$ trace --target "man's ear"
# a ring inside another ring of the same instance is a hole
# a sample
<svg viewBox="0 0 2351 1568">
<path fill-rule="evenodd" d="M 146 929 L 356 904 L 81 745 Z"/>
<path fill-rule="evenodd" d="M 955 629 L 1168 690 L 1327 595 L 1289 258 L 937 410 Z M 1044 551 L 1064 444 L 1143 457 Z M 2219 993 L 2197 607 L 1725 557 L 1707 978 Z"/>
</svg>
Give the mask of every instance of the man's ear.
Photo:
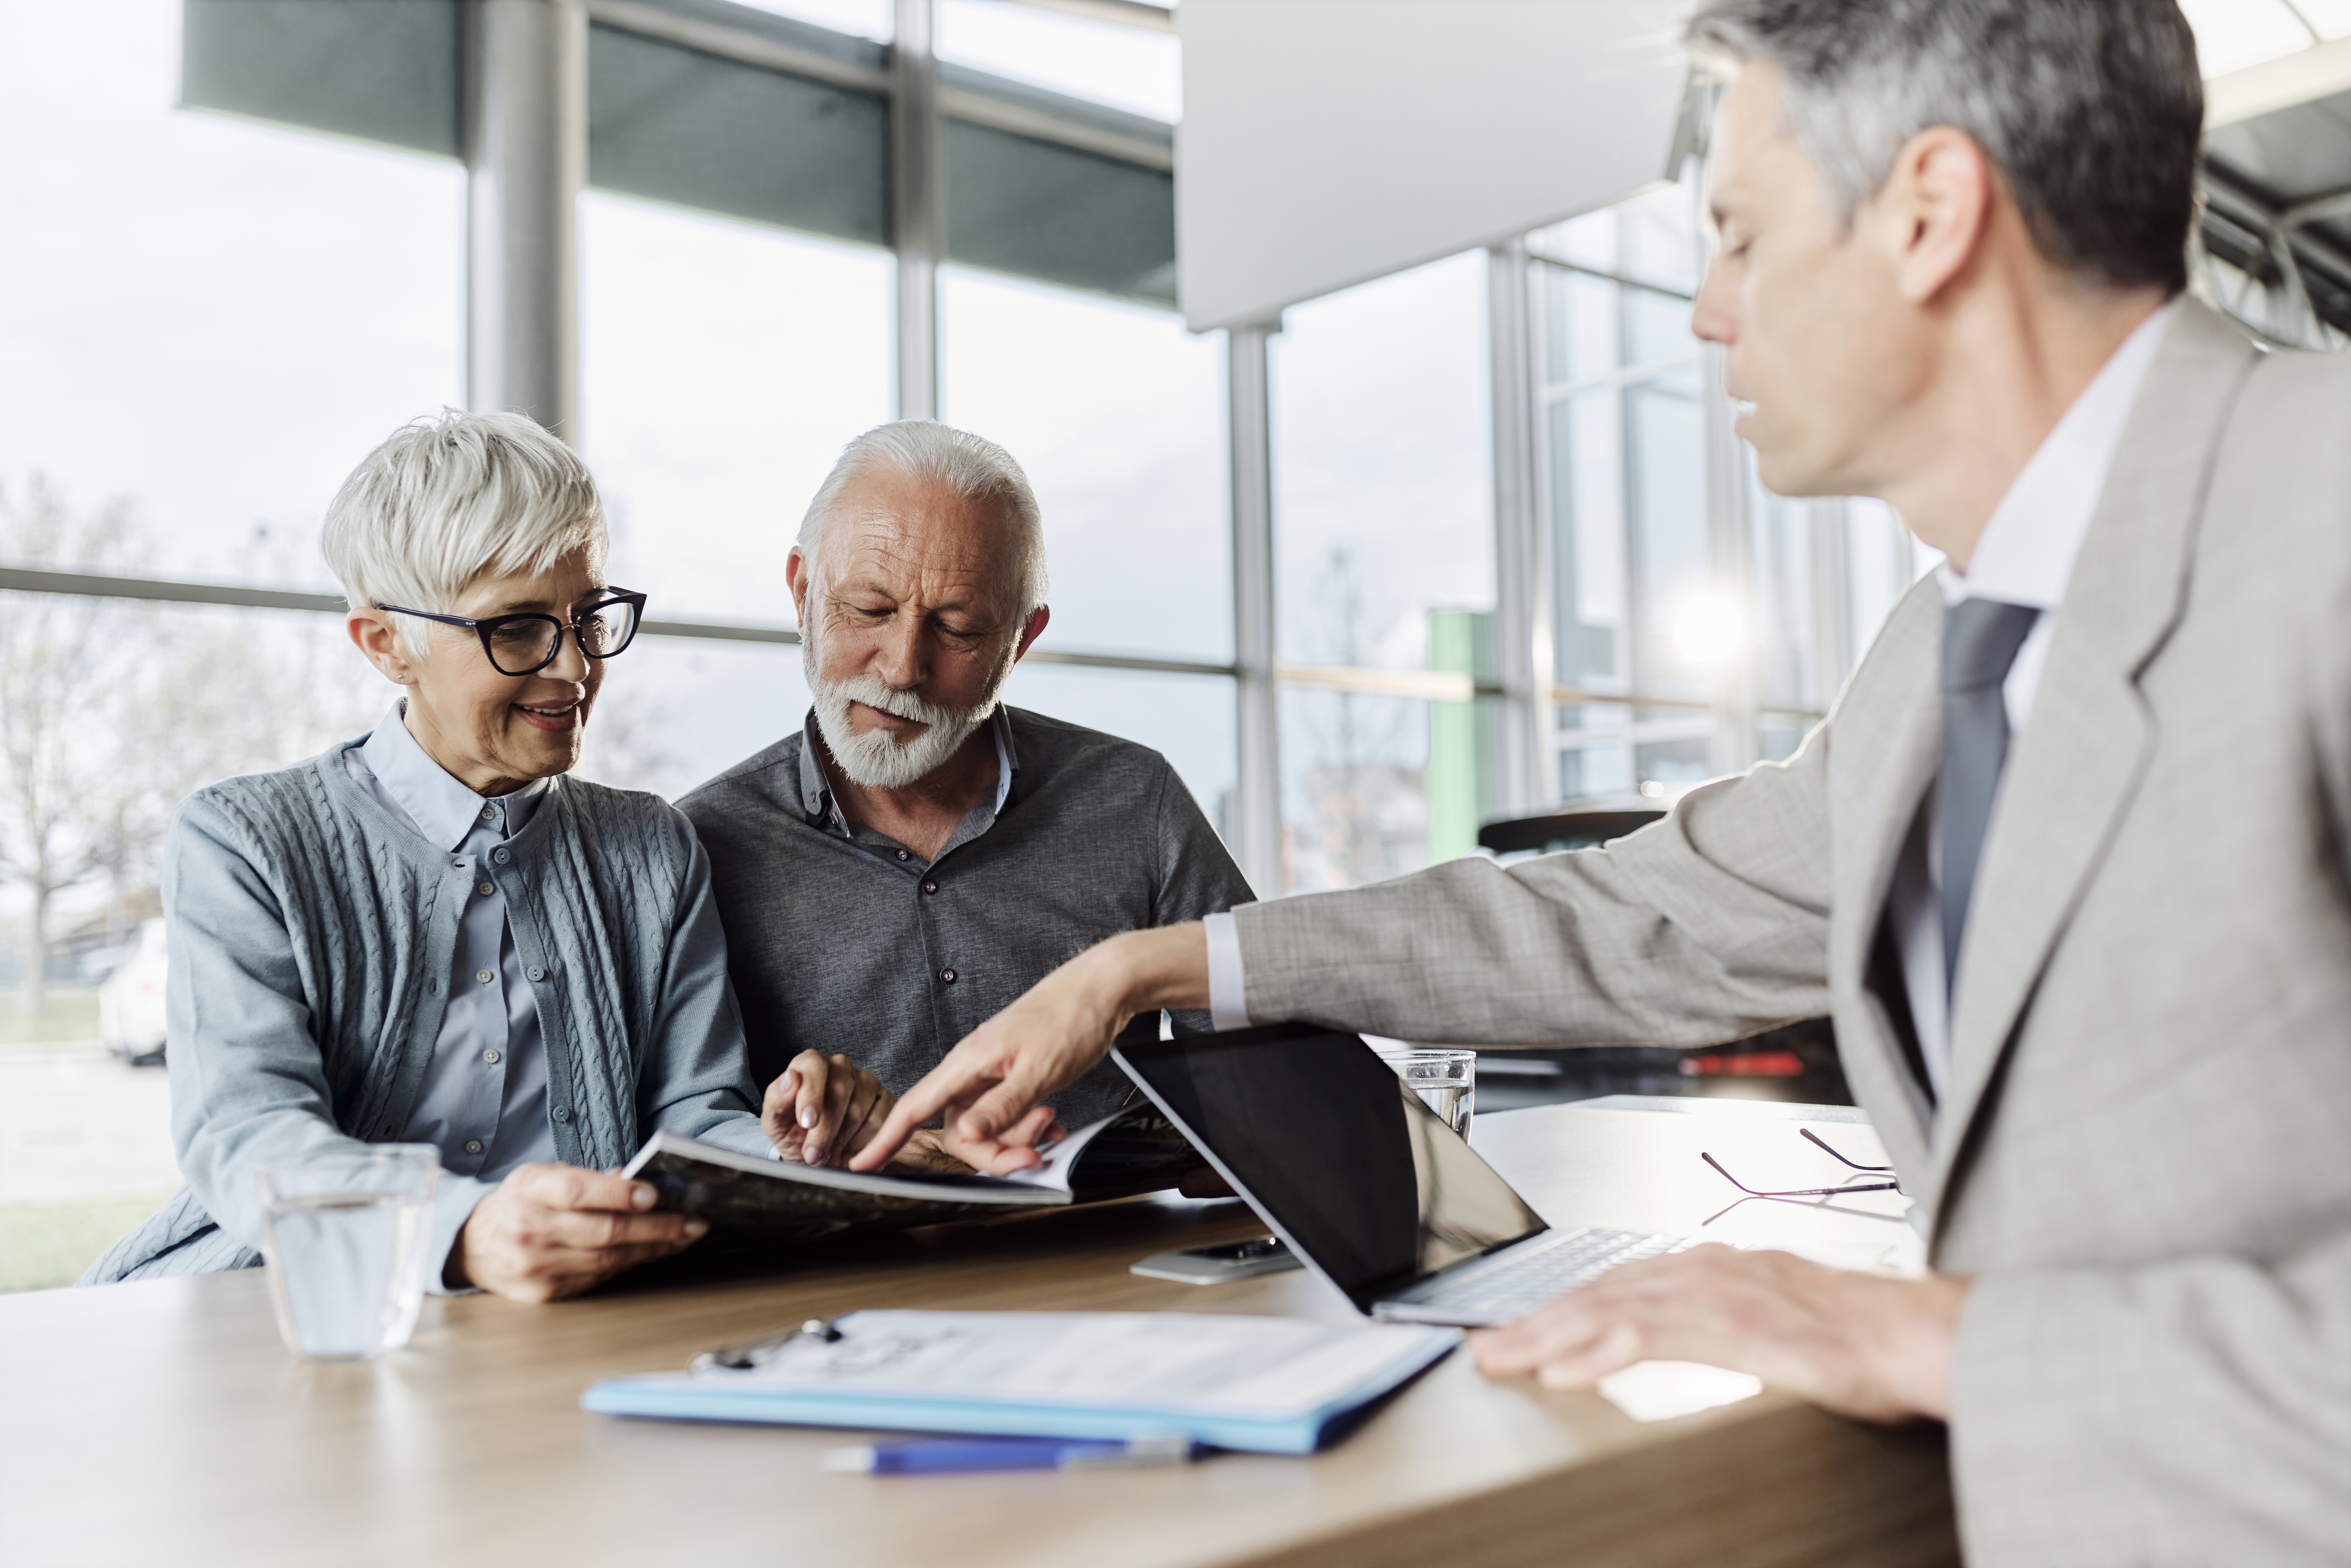
<svg viewBox="0 0 2351 1568">
<path fill-rule="evenodd" d="M 1991 162 L 1973 138 L 1952 127 L 1933 127 L 1911 138 L 1897 153 L 1886 181 L 1866 204 L 1896 267 L 1898 291 L 1907 301 L 1923 305 L 1933 300 L 1974 260 L 1991 224 L 1992 205 L 2000 197 L 1999 179 Z"/>
<path fill-rule="evenodd" d="M 796 618 L 801 625 L 806 625 L 806 600 L 811 578 L 808 559 L 800 547 L 795 544 L 789 553 L 786 569 L 787 583 L 794 603 Z"/>
<path fill-rule="evenodd" d="M 1015 653 L 1015 662 L 1023 657 L 1041 634 L 1050 620 L 1050 606 L 1040 605 L 1029 614 L 1024 626 Z"/>
<path fill-rule="evenodd" d="M 391 681 L 404 685 L 413 684 L 415 678 L 408 658 L 400 643 L 397 629 L 385 612 L 370 608 L 354 608 L 347 615 L 347 633 L 369 662 Z"/>
</svg>

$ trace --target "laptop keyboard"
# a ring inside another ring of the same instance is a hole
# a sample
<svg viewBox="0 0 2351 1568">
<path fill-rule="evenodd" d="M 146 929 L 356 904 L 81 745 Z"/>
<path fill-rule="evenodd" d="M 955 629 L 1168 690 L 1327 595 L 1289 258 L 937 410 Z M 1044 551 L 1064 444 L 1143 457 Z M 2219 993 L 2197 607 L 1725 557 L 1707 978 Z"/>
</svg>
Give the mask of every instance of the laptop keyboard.
<svg viewBox="0 0 2351 1568">
<path fill-rule="evenodd" d="M 1421 1301 L 1494 1324 L 1512 1321 L 1615 1266 L 1670 1252 L 1684 1244 L 1683 1238 L 1607 1229 L 1587 1229 L 1546 1247 L 1513 1249 L 1510 1253 L 1445 1281 Z"/>
</svg>

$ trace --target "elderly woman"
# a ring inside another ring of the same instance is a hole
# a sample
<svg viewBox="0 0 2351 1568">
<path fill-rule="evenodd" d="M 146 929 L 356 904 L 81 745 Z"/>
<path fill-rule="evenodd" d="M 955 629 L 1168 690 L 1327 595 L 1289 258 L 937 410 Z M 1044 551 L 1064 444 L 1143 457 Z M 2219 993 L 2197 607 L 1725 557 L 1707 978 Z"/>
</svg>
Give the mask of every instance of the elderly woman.
<svg viewBox="0 0 2351 1568">
<path fill-rule="evenodd" d="M 569 779 L 606 667 L 634 634 L 644 599 L 606 583 L 607 535 L 596 487 L 576 455 L 525 417 L 453 413 L 402 430 L 359 465 L 331 505 L 324 549 L 350 600 L 350 636 L 402 695 L 372 734 L 281 771 L 232 779 L 197 792 L 179 811 L 167 847 L 162 892 L 172 937 L 168 1005 L 175 1144 L 189 1186 L 90 1269 L 86 1284 L 246 1267 L 259 1263 L 256 1166 L 373 1141 L 432 1144 L 442 1159 L 433 1241 L 442 1285 L 540 1301 L 578 1292 L 638 1262 L 681 1249 L 704 1232 L 702 1220 L 651 1210 L 653 1189 L 611 1174 L 657 1128 L 759 1154 L 813 1160 L 854 1150 L 881 1122 L 891 1097 L 845 1059 L 803 1053 L 757 1104 L 705 855 L 685 819 L 659 799 Z"/>
</svg>

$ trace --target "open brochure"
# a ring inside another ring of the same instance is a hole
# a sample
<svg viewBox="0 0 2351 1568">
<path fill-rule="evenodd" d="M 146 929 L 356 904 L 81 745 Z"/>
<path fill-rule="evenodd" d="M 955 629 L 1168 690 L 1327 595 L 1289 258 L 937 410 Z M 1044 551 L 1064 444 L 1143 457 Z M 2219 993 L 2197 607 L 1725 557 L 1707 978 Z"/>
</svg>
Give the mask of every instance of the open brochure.
<svg viewBox="0 0 2351 1568">
<path fill-rule="evenodd" d="M 827 1235 L 857 1227 L 901 1228 L 1174 1187 L 1183 1173 L 1204 1165 L 1177 1128 L 1149 1103 L 1138 1103 L 1079 1130 L 1046 1151 L 1042 1166 L 1003 1177 L 939 1174 L 893 1167 L 868 1174 L 743 1154 L 669 1133 L 656 1133 L 622 1173 L 653 1184 L 660 1194 L 659 1209 L 699 1214 L 717 1227 L 799 1238 Z"/>
</svg>

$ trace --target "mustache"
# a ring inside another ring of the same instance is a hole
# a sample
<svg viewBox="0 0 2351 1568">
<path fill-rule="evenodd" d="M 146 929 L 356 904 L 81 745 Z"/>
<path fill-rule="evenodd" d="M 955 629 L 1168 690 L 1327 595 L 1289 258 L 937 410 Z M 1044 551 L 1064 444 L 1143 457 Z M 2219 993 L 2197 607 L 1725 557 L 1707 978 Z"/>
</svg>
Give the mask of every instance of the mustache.
<svg viewBox="0 0 2351 1568">
<path fill-rule="evenodd" d="M 932 728 L 952 727 L 985 715 L 993 708 L 993 694 L 975 710 L 957 709 L 929 701 L 915 693 L 893 687 L 870 672 L 823 683 L 828 694 L 839 700 L 854 701 L 899 718 Z"/>
</svg>

